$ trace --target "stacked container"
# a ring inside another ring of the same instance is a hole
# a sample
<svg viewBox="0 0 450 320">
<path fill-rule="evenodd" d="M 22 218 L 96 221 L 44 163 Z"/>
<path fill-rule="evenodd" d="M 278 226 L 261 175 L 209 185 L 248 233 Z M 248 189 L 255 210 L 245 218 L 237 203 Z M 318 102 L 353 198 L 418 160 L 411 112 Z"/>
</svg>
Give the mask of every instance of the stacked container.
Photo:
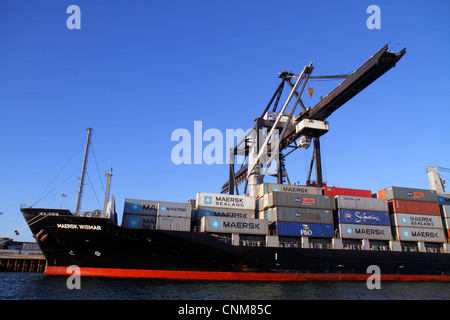
<svg viewBox="0 0 450 320">
<path fill-rule="evenodd" d="M 122 226 L 126 228 L 151 229 L 182 231 L 190 231 L 192 209 L 190 203 L 186 203 L 168 202 L 148 200 L 130 199 L 125 198 L 125 202 Z"/>
<path fill-rule="evenodd" d="M 221 194 L 205 193 L 197 193 L 195 211 L 193 217 L 194 221 L 198 222 L 205 216 L 222 217 L 242 219 L 255 219 L 255 200 L 253 197 L 245 196 Z"/>
<path fill-rule="evenodd" d="M 264 210 L 264 216 L 269 222 L 271 230 L 279 236 L 292 237 L 333 238 L 333 224 L 332 217 L 333 203 L 331 197 L 318 194 L 321 189 L 310 187 L 291 186 L 304 193 L 288 191 L 282 192 L 272 191 L 264 194 L 262 202 L 262 206 Z"/>
<path fill-rule="evenodd" d="M 197 193 L 194 220 L 198 223 L 200 222 L 201 231 L 206 232 L 236 234 L 242 234 L 265 235 L 268 233 L 267 222 L 255 218 L 255 198 L 246 196 L 207 193 Z"/>
<path fill-rule="evenodd" d="M 298 194 L 313 195 L 317 195 L 321 194 L 321 189 L 316 187 L 305 186 L 297 185 L 291 185 L 271 183 L 262 183 L 257 188 L 258 192 L 256 202 L 256 212 L 257 216 L 261 219 L 268 219 L 268 211 L 264 209 L 264 195 L 274 191 L 279 192 L 293 193 Z"/>
<path fill-rule="evenodd" d="M 339 227 L 339 231 L 341 239 L 358 239 L 381 240 L 392 240 L 387 201 L 383 199 L 340 195 L 335 197 L 336 203 L 336 209 L 335 220 Z"/>
<path fill-rule="evenodd" d="M 419 242 L 442 243 L 445 241 L 441 215 L 436 192 L 432 190 L 408 188 L 396 187 L 390 187 L 377 192 L 378 198 L 387 199 L 393 233 L 397 239 L 406 242 Z"/>
</svg>

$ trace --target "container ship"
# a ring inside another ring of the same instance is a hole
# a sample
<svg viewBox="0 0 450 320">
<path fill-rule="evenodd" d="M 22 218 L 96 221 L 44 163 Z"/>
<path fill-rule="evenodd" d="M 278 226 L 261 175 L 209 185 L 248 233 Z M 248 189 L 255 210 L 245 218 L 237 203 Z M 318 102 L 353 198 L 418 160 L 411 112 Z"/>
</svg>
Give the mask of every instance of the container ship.
<svg viewBox="0 0 450 320">
<path fill-rule="evenodd" d="M 105 205 L 102 211 L 79 212 L 91 132 L 89 127 L 76 210 L 22 207 L 21 211 L 42 251 L 46 258 L 45 274 L 68 276 L 68 266 L 78 266 L 82 276 L 126 277 L 207 280 L 300 281 L 366 281 L 371 274 L 371 266 L 378 266 L 381 280 L 406 281 L 450 281 L 450 195 L 444 192 L 445 182 L 439 177 L 438 168 L 426 167 L 431 189 L 422 189 L 392 186 L 378 191 L 332 187 L 322 181 L 319 137 L 328 131 L 327 117 L 347 101 L 396 64 L 406 51 L 394 54 L 385 46 L 352 74 L 343 76 L 345 80 L 312 108 L 305 108 L 300 97 L 313 69 L 312 64 L 305 67 L 300 75 L 284 72 L 278 74 L 282 80 L 261 117 L 256 118 L 254 127 L 230 152 L 230 156 L 242 155 L 249 161 L 235 172 L 233 161 L 230 165 L 229 180 L 223 185 L 221 193 L 198 192 L 186 202 L 171 202 L 145 199 L 125 198 L 121 224 L 118 223 L 114 196 L 109 202 L 110 173 L 108 179 Z M 312 141 L 314 148 L 308 180 L 305 185 L 294 185 L 290 183 L 283 160 L 286 148 L 300 149 L 309 147 Z M 264 182 L 264 167 L 268 168 L 273 160 L 277 163 L 276 183 Z M 277 111 L 282 89 L 286 82 L 291 88 L 290 94 L 281 109 Z M 245 181 L 244 193 L 239 196 L 237 185 Z M 293 96 L 296 100 L 290 111 L 285 111 Z M 315 181 L 310 181 L 313 164 L 315 165 Z M 295 116 L 296 105 L 301 107 L 300 113 Z M 264 128 L 265 135 L 257 135 Z"/>
</svg>

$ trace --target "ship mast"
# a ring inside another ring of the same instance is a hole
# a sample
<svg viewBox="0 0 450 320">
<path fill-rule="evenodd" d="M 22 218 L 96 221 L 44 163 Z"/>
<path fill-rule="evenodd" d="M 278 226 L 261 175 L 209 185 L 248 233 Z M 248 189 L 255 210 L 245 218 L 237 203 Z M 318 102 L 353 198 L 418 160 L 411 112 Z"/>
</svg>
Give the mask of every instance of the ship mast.
<svg viewBox="0 0 450 320">
<path fill-rule="evenodd" d="M 107 177 L 107 185 L 105 195 L 104 207 L 103 214 L 105 215 L 107 211 L 107 207 L 108 205 L 110 192 L 111 182 L 112 172 L 112 168 L 111 168 L 109 173 L 105 172 L 105 177 Z"/>
<path fill-rule="evenodd" d="M 79 211 L 81 206 L 81 200 L 83 192 L 85 175 L 86 175 L 86 169 L 88 156 L 91 137 L 92 128 L 90 127 L 86 129 L 88 131 L 85 150 L 82 169 L 81 174 L 79 189 L 77 199 L 75 211 L 75 215 L 79 215 Z"/>
</svg>

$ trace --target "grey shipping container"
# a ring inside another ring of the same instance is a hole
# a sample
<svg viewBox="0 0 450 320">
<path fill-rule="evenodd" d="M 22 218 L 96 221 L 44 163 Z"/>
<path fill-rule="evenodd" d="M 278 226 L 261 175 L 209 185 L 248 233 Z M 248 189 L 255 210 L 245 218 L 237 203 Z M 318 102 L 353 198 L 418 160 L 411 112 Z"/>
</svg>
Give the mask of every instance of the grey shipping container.
<svg viewBox="0 0 450 320">
<path fill-rule="evenodd" d="M 383 190 L 378 191 L 378 197 L 383 198 L 389 200 L 408 200 L 430 202 L 437 202 L 438 200 L 436 191 L 432 190 L 424 189 L 409 188 L 399 187 L 390 187 Z"/>
<path fill-rule="evenodd" d="M 203 207 L 199 207 L 196 211 L 196 213 L 193 219 L 194 221 L 200 220 L 204 216 L 215 216 L 235 218 L 251 219 L 255 219 L 255 212 L 252 210 L 225 208 Z"/>
<path fill-rule="evenodd" d="M 296 193 L 301 194 L 312 194 L 317 195 L 321 194 L 321 189 L 316 187 L 305 186 L 295 185 L 277 184 L 273 183 L 263 183 L 259 185 L 258 186 L 258 196 L 261 197 L 265 194 L 268 193 L 275 191 L 284 192 Z"/>
<path fill-rule="evenodd" d="M 158 216 L 165 216 L 178 217 L 189 218 L 190 220 L 192 213 L 192 208 L 190 203 L 165 202 L 161 201 L 158 204 Z"/>
<path fill-rule="evenodd" d="M 157 219 L 157 229 L 161 230 L 182 231 L 190 231 L 191 227 L 191 219 L 189 218 L 178 217 L 162 216 L 158 216 Z"/>
<path fill-rule="evenodd" d="M 393 226 L 408 227 L 431 228 L 438 228 L 442 229 L 443 227 L 442 220 L 440 216 L 426 215 L 412 214 L 400 213 L 390 214 L 391 223 Z"/>
<path fill-rule="evenodd" d="M 394 230 L 399 240 L 404 241 L 412 241 L 417 242 L 417 241 L 441 243 L 445 242 L 445 238 L 443 229 L 428 229 L 424 228 L 402 227 L 395 227 Z"/>
<path fill-rule="evenodd" d="M 308 223 L 329 224 L 333 224 L 333 216 L 331 210 L 320 209 L 306 208 L 282 207 L 278 206 L 277 207 L 267 208 L 267 218 L 269 222 L 274 222 L 278 221 L 283 222 L 299 222 Z"/>
<path fill-rule="evenodd" d="M 268 224 L 267 220 L 255 219 L 244 219 L 221 217 L 204 216 L 201 220 L 201 231 L 206 232 L 218 233 L 243 234 L 251 234 L 268 235 Z"/>
<path fill-rule="evenodd" d="M 126 198 L 125 200 L 124 209 L 124 213 L 139 214 L 141 214 L 156 215 L 158 210 L 158 201 L 149 200 L 131 199 Z"/>
<path fill-rule="evenodd" d="M 185 203 L 171 202 L 151 200 L 131 199 L 125 198 L 124 213 L 138 214 L 155 215 L 170 216 L 190 218 L 192 209 L 190 203 Z"/>
<path fill-rule="evenodd" d="M 330 210 L 334 208 L 334 201 L 332 201 L 333 198 L 329 196 L 317 195 L 306 195 L 284 192 L 272 192 L 264 195 L 264 208 L 267 208 L 277 206 L 293 207 L 302 208 L 300 207 L 308 208 L 323 209 Z"/>
<path fill-rule="evenodd" d="M 344 239 L 358 239 L 381 240 L 392 240 L 391 228 L 390 226 L 370 225 L 343 224 L 339 224 L 340 236 Z"/>
<path fill-rule="evenodd" d="M 126 214 L 126 212 L 123 216 L 122 223 L 122 227 L 127 228 L 148 229 L 154 229 L 156 228 L 157 220 L 157 216 L 155 215 L 148 215 L 130 214 Z"/>
<path fill-rule="evenodd" d="M 349 196 L 345 196 L 339 195 L 341 196 L 335 196 L 336 202 L 336 208 L 339 209 L 365 210 L 371 211 L 375 211 L 388 212 L 388 207 L 386 199 L 371 198 L 363 197 Z"/>
</svg>

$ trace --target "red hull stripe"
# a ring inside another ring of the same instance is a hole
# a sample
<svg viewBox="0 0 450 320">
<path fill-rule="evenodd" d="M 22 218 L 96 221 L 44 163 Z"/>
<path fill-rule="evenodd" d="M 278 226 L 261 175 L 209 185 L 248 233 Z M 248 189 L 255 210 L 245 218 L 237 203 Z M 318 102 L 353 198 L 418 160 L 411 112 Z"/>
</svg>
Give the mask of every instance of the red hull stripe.
<svg viewBox="0 0 450 320">
<path fill-rule="evenodd" d="M 226 272 L 204 271 L 188 271 L 166 270 L 151 270 L 129 269 L 101 268 L 94 268 L 80 267 L 81 276 L 96 276 L 113 277 L 136 278 L 153 278 L 174 279 L 197 280 L 236 280 L 259 281 L 366 281 L 371 274 L 344 274 L 322 273 L 276 273 L 242 272 Z M 405 275 L 381 274 L 381 281 L 450 281 L 450 276 L 428 275 Z M 67 272 L 67 267 L 47 266 L 44 273 L 48 275 L 69 275 L 74 272 Z"/>
</svg>

